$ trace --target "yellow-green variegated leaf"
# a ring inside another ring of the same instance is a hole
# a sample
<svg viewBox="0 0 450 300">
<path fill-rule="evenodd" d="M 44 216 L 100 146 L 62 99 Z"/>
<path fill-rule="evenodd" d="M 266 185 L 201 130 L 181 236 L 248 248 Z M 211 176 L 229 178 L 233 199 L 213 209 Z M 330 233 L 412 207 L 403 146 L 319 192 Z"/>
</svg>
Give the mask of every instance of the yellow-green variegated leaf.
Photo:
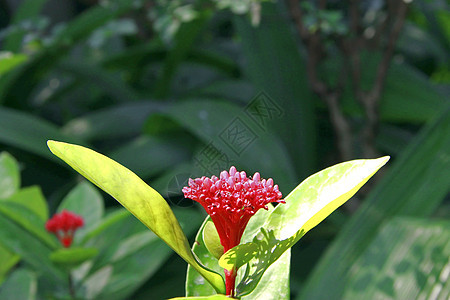
<svg viewBox="0 0 450 300">
<path fill-rule="evenodd" d="M 339 207 L 352 197 L 379 169 L 387 163 L 389 156 L 376 159 L 363 159 L 344 162 L 325 169 L 309 177 L 299 185 L 285 198 L 286 204 L 277 206 L 269 217 L 264 227 L 268 231 L 273 230 L 277 239 L 283 240 L 291 237 L 301 231 L 305 233 L 317 225 Z"/>
<path fill-rule="evenodd" d="M 52 141 L 48 141 L 48 145 L 52 153 L 63 160 L 78 172 L 118 201 L 137 218 L 157 235 L 194 268 L 215 288 L 218 293 L 222 293 L 226 290 L 221 276 L 205 268 L 198 263 L 191 252 L 189 244 L 177 220 L 169 206 L 162 196 L 131 171 L 123 166 L 107 157 L 87 148 L 81 146 L 60 142 Z"/>
<path fill-rule="evenodd" d="M 286 204 L 278 205 L 270 214 L 260 232 L 251 242 L 232 248 L 219 259 L 219 265 L 226 269 L 238 268 L 245 263 L 249 262 L 248 274 L 237 287 L 240 296 L 247 295 L 255 289 L 265 270 L 281 256 L 285 251 L 291 247 L 307 232 L 318 224 L 340 206 L 353 196 L 389 159 L 389 156 L 376 159 L 356 160 L 341 163 L 323 170 L 309 177 L 298 186 L 285 198 Z"/>
</svg>

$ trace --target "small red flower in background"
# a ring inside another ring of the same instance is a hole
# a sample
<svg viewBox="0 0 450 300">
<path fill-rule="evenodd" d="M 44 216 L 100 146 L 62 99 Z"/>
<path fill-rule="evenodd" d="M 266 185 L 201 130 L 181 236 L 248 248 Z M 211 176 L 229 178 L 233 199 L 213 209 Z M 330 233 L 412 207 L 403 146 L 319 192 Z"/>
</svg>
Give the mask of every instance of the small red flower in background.
<svg viewBox="0 0 450 300">
<path fill-rule="evenodd" d="M 182 189 L 184 196 L 201 204 L 206 211 L 210 216 L 215 226 L 225 253 L 230 249 L 238 245 L 244 232 L 245 228 L 251 217 L 261 208 L 268 209 L 266 204 L 273 202 L 284 203 L 281 193 L 271 178 L 267 180 L 260 178 L 260 174 L 257 171 L 252 178 L 248 178 L 245 172 L 238 172 L 234 166 L 228 171 L 222 171 L 219 178 L 215 176 L 209 178 L 204 176 L 200 178 L 193 179 L 189 179 L 189 186 Z M 236 273 L 236 269 L 230 272 L 225 269 L 227 295 L 233 295 Z"/>
<path fill-rule="evenodd" d="M 66 210 L 64 210 L 59 214 L 55 214 L 52 218 L 48 220 L 45 226 L 48 231 L 54 233 L 60 241 L 63 246 L 67 248 L 71 245 L 75 231 L 84 225 L 84 221 L 82 217 L 76 214 Z"/>
</svg>

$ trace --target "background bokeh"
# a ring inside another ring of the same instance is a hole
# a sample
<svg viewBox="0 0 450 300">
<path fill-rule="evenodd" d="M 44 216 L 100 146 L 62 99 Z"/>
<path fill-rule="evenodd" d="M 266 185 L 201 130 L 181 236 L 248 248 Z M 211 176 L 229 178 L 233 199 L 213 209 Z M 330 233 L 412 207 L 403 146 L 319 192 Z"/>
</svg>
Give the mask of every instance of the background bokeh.
<svg viewBox="0 0 450 300">
<path fill-rule="evenodd" d="M 116 0 L 0 0 L 0 150 L 8 152 L 19 162 L 22 187 L 39 186 L 52 214 L 69 191 L 83 179 L 49 152 L 45 141 L 51 139 L 84 145 L 110 157 L 132 170 L 163 195 L 169 203 L 195 226 L 200 225 L 205 216 L 201 207 L 182 197 L 181 190 L 189 177 L 217 174 L 233 165 L 250 173 L 259 171 L 264 178 L 272 177 L 285 196 L 306 177 L 323 168 L 345 160 L 391 155 L 391 162 L 361 192 L 307 235 L 293 248 L 291 274 L 291 299 L 370 299 L 377 296 L 388 299 L 449 299 L 450 204 L 448 195 L 450 182 L 450 12 L 447 0 L 388 1 L 376 0 L 348 1 L 174 0 L 170 1 Z M 136 275 L 122 299 L 162 299 L 183 295 L 186 263 L 167 250 L 164 255 L 138 253 L 159 262 L 151 271 Z M 0 273 L 3 282 L 17 268 L 28 265 L 26 258 Z M 103 193 L 107 213 L 119 205 Z M 111 244 L 124 236 L 109 234 Z M 189 227 L 191 242 L 197 229 Z"/>
</svg>

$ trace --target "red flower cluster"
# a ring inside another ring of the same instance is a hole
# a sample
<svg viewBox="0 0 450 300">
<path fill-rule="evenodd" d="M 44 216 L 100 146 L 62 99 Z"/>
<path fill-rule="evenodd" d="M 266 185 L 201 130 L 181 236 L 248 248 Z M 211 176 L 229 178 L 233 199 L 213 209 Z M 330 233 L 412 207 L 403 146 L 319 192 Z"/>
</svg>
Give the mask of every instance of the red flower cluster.
<svg viewBox="0 0 450 300">
<path fill-rule="evenodd" d="M 55 214 L 52 218 L 48 220 L 45 226 L 48 231 L 54 233 L 60 241 L 65 248 L 70 247 L 71 243 L 72 243 L 74 234 L 76 230 L 84 225 L 84 221 L 82 217 L 76 214 L 66 210 L 64 210 L 59 214 Z"/>
<path fill-rule="evenodd" d="M 261 208 L 267 209 L 267 204 L 273 202 L 284 203 L 281 193 L 271 178 L 267 180 L 260 178 L 260 174 L 257 171 L 250 180 L 247 176 L 245 172 L 237 172 L 236 167 L 232 166 L 229 172 L 225 171 L 221 172 L 220 177 L 213 176 L 210 178 L 204 176 L 200 178 L 193 179 L 189 179 L 189 186 L 182 189 L 184 196 L 201 204 L 206 211 L 210 216 L 216 227 L 221 243 L 224 248 L 224 253 L 239 244 L 246 226 L 253 215 Z M 230 271 L 225 270 L 227 291 L 227 295 L 233 295 L 234 291 L 234 282 L 236 275 L 236 270 Z"/>
</svg>

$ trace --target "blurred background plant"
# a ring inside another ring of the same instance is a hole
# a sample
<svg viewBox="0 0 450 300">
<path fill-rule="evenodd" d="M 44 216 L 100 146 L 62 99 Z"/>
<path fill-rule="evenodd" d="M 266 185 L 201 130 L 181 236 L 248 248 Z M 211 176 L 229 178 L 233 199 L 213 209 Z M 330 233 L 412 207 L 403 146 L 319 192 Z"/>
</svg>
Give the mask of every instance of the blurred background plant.
<svg viewBox="0 0 450 300">
<path fill-rule="evenodd" d="M 292 299 L 367 299 L 377 296 L 404 299 L 433 296 L 446 300 L 450 292 L 448 276 L 450 231 L 449 218 L 450 154 L 450 23 L 449 4 L 445 1 L 289 1 L 199 1 L 178 0 L 174 1 L 2 0 L 0 4 L 0 149 L 4 152 L 0 169 L 0 219 L 7 225 L 1 226 L 0 277 L 0 296 L 11 295 L 21 282 L 29 282 L 29 299 L 43 298 L 61 277 L 44 275 L 55 268 L 48 256 L 54 249 L 42 232 L 28 230 L 44 223 L 49 213 L 61 208 L 69 192 L 82 186 L 92 192 L 79 196 L 73 211 L 82 214 L 85 203 L 102 197 L 54 157 L 46 148 L 46 140 L 53 139 L 85 145 L 109 156 L 134 171 L 163 195 L 174 208 L 200 224 L 204 217 L 201 209 L 182 197 L 181 190 L 188 177 L 217 174 L 231 165 L 275 179 L 284 194 L 313 172 L 342 160 L 388 154 L 394 159 L 375 188 L 363 190 L 345 207 L 334 213 L 293 248 L 291 283 Z M 103 289 L 82 296 L 96 298 L 116 293 L 117 298 L 160 299 L 182 295 L 186 267 L 167 248 L 162 261 L 143 245 L 137 246 L 132 238 L 143 229 L 135 219 L 127 218 L 131 229 L 121 237 L 111 233 L 84 243 L 112 255 L 124 242 L 140 249 L 139 255 L 129 255 L 136 265 L 152 264 L 151 271 L 126 267 L 127 263 L 112 265 L 109 276 L 93 276 L 106 264 L 105 257 L 93 258 L 84 278 L 103 279 Z M 100 213 L 92 226 L 93 233 L 116 212 L 115 202 L 106 199 L 105 214 Z M 21 201 L 10 203 L 24 189 L 32 189 L 36 196 L 28 195 Z M 34 197 L 40 197 L 39 210 L 23 209 Z M 197 227 L 189 225 L 185 232 L 192 237 Z M 19 162 L 17 167 L 11 167 L 12 156 Z"/>
</svg>

